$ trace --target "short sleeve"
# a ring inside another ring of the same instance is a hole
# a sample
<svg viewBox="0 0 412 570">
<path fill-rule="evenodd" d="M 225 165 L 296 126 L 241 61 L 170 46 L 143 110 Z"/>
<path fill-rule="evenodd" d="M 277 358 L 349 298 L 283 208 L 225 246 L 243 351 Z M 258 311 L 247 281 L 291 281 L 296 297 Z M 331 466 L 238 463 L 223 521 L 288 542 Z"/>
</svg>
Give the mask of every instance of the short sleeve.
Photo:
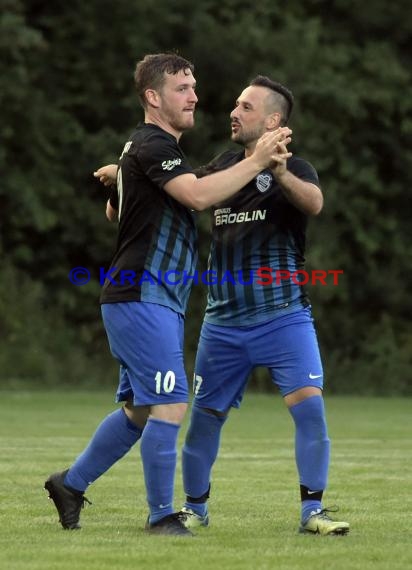
<svg viewBox="0 0 412 570">
<path fill-rule="evenodd" d="M 314 167 L 308 162 L 298 157 L 293 157 L 293 158 L 288 165 L 288 170 L 298 178 L 302 180 L 313 184 L 320 187 L 318 175 Z"/>
<path fill-rule="evenodd" d="M 157 185 L 162 189 L 167 182 L 176 177 L 185 174 L 190 173 L 194 174 L 194 171 L 174 137 L 161 133 L 155 133 L 148 137 L 140 146 L 137 152 L 137 157 L 141 167 L 147 176 Z"/>
</svg>

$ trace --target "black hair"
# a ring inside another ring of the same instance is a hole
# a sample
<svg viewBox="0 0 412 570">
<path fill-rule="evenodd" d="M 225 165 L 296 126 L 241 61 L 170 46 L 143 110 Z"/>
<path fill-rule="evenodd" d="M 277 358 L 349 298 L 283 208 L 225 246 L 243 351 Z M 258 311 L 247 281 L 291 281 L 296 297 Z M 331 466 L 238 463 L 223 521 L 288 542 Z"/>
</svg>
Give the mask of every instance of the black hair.
<svg viewBox="0 0 412 570">
<path fill-rule="evenodd" d="M 291 91 L 283 85 L 270 79 L 266 76 L 258 75 L 250 82 L 250 86 L 260 86 L 265 87 L 271 90 L 275 96 L 275 103 L 279 108 L 282 117 L 281 124 L 286 125 L 290 117 L 294 103 L 294 97 Z"/>
</svg>

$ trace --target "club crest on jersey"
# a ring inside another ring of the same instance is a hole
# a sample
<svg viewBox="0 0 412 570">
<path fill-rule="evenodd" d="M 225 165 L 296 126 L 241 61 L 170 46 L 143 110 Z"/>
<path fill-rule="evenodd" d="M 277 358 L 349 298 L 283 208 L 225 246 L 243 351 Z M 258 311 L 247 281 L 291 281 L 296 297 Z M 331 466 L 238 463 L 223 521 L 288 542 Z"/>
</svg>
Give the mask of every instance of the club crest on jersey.
<svg viewBox="0 0 412 570">
<path fill-rule="evenodd" d="M 262 193 L 267 191 L 272 186 L 272 182 L 273 178 L 271 174 L 267 173 L 262 173 L 257 176 L 256 181 L 256 186 L 258 190 Z"/>
</svg>

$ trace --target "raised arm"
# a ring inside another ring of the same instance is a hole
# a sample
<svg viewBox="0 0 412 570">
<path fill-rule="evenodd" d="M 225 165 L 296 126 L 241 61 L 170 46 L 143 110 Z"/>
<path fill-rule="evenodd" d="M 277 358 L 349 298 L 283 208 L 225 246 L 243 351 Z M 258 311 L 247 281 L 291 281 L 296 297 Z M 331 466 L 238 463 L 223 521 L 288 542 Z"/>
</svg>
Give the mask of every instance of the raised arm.
<svg viewBox="0 0 412 570">
<path fill-rule="evenodd" d="M 193 174 L 185 174 L 176 177 L 165 184 L 164 189 L 177 200 L 189 208 L 200 211 L 228 198 L 238 191 L 264 169 L 274 164 L 279 153 L 278 143 L 283 141 L 286 146 L 291 140 L 289 135 L 293 132 L 287 127 L 282 127 L 276 131 L 265 133 L 258 141 L 253 155 L 225 170 L 217 172 L 199 179 Z M 291 154 L 287 150 L 285 145 L 282 155 L 285 161 Z"/>
<path fill-rule="evenodd" d="M 289 202 L 306 215 L 315 215 L 319 214 L 323 206 L 323 195 L 321 189 L 313 183 L 300 179 L 287 169 L 286 159 L 284 158 L 286 146 L 283 142 L 278 145 L 279 153 L 272 158 L 276 164 L 272 167 L 272 171 L 276 180 L 280 186 L 285 196 Z"/>
</svg>

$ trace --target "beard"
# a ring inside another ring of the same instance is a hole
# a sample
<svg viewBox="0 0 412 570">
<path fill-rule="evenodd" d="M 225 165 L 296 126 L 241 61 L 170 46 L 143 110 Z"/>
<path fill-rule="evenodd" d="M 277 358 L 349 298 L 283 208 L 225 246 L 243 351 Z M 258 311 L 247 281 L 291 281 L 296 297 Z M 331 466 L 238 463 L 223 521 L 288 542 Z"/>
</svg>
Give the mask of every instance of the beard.
<svg viewBox="0 0 412 570">
<path fill-rule="evenodd" d="M 194 113 L 191 113 L 183 111 L 177 111 L 169 106 L 164 109 L 168 121 L 172 128 L 179 132 L 182 132 L 193 127 L 194 125 Z"/>
<path fill-rule="evenodd" d="M 266 131 L 266 130 L 262 124 L 252 129 L 244 129 L 239 124 L 239 128 L 236 132 L 232 132 L 231 140 L 236 143 L 245 146 L 245 147 L 257 141 Z"/>
<path fill-rule="evenodd" d="M 186 114 L 181 114 L 170 118 L 170 125 L 176 130 L 181 132 L 191 128 L 194 126 L 194 115 L 188 113 Z"/>
</svg>

